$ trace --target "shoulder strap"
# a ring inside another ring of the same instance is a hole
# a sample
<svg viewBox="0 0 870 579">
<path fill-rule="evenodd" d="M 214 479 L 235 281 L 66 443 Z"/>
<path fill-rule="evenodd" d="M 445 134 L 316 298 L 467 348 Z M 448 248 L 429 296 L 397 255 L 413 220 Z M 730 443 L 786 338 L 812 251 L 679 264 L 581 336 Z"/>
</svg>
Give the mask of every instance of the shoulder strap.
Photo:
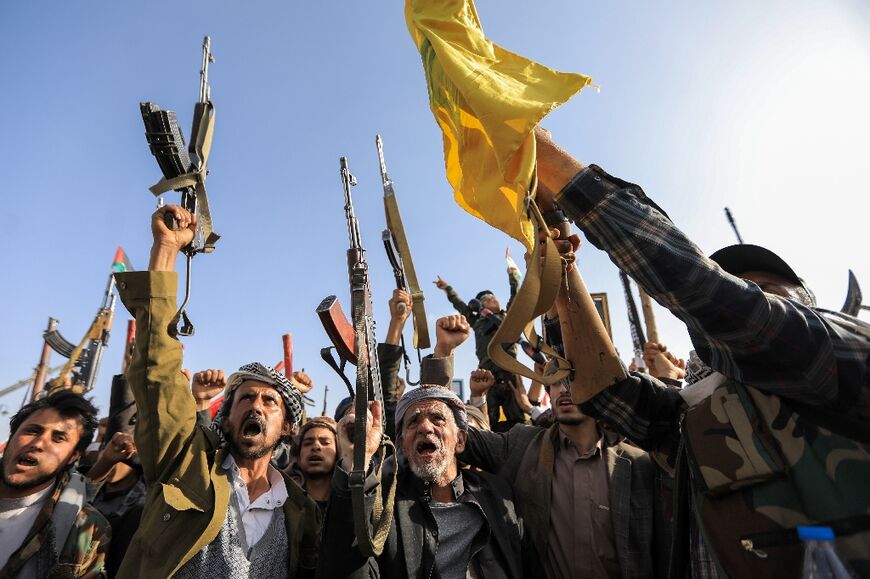
<svg viewBox="0 0 870 579">
<path fill-rule="evenodd" d="M 51 516 L 51 523 L 55 532 L 54 551 L 54 557 L 57 561 L 71 532 L 78 514 L 84 506 L 86 501 L 86 485 L 84 477 L 76 472 L 72 472 L 68 483 L 62 492 Z"/>
<path fill-rule="evenodd" d="M 570 362 L 550 347 L 537 334 L 534 328 L 534 320 L 550 309 L 560 289 L 563 273 L 562 260 L 555 246 L 552 238 L 548 235 L 543 246 L 545 250 L 542 263 L 542 243 L 536 243 L 533 249 L 526 274 L 520 287 L 512 301 L 509 309 L 488 346 L 488 354 L 494 363 L 506 371 L 538 381 L 545 385 L 551 385 L 569 376 L 572 370 Z M 545 354 L 556 361 L 557 369 L 554 373 L 544 376 L 540 376 L 522 364 L 505 350 L 520 339 L 520 334 L 524 334 L 534 350 Z M 529 217 L 539 230 L 549 231 L 544 219 L 533 200 L 529 200 Z M 536 186 L 536 179 L 531 186 L 532 196 Z"/>
<path fill-rule="evenodd" d="M 430 348 L 431 344 L 424 305 L 424 295 L 419 286 L 408 243 L 395 195 L 384 196 L 384 202 L 388 228 L 392 235 L 402 262 L 408 287 L 412 300 L 413 325 L 414 329 L 413 345 L 418 350 Z"/>
</svg>

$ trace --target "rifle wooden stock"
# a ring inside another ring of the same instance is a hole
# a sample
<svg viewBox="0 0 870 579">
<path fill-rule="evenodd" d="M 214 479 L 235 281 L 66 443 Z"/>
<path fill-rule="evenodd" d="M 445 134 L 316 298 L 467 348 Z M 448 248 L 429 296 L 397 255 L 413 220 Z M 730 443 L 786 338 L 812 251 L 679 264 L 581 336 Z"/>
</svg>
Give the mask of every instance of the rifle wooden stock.
<svg viewBox="0 0 870 579">
<path fill-rule="evenodd" d="M 342 309 L 337 297 L 333 295 L 325 298 L 317 308 L 317 314 L 330 340 L 342 358 L 352 364 L 356 365 L 357 359 L 354 348 L 355 336 L 354 329 Z"/>
<path fill-rule="evenodd" d="M 34 401 L 42 390 L 46 380 L 47 372 L 51 354 L 50 348 L 51 346 L 47 338 L 50 335 L 56 334 L 58 321 L 56 319 L 49 317 L 48 325 L 44 335 L 44 341 L 39 363 L 36 369 L 36 373 L 31 394 L 30 400 Z"/>
<path fill-rule="evenodd" d="M 558 298 L 557 304 L 566 358 L 573 364 L 574 372 L 570 379 L 572 399 L 575 404 L 583 403 L 613 384 L 626 378 L 627 375 L 592 299 L 579 272 L 575 266 L 567 275 L 567 288 L 562 288 L 563 295 Z"/>
<path fill-rule="evenodd" d="M 289 377 L 293 375 L 293 357 L 292 334 L 289 333 L 282 336 L 284 369 L 285 376 Z"/>
<path fill-rule="evenodd" d="M 659 343 L 659 337 L 657 331 L 656 321 L 651 298 L 643 289 L 639 287 L 640 300 L 646 329 L 646 337 L 649 342 Z"/>
</svg>

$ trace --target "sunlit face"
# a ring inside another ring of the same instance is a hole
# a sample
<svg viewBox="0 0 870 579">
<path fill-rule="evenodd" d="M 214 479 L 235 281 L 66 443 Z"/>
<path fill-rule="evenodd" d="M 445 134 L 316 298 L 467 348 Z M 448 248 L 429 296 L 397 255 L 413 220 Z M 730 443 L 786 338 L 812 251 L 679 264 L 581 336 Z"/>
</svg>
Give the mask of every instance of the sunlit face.
<svg viewBox="0 0 870 579">
<path fill-rule="evenodd" d="M 492 294 L 486 294 L 479 300 L 482 307 L 488 309 L 493 312 L 497 312 L 501 310 L 500 304 L 497 298 Z"/>
<path fill-rule="evenodd" d="M 235 392 L 229 415 L 222 421 L 222 428 L 230 443 L 231 454 L 235 457 L 250 459 L 260 458 L 270 453 L 282 438 L 291 432 L 291 423 L 285 419 L 286 411 L 280 395 L 272 386 L 253 380 L 247 380 L 241 384 Z"/>
<path fill-rule="evenodd" d="M 570 391 L 563 383 L 563 381 L 560 381 L 550 387 L 549 391 L 554 418 L 559 423 L 569 425 L 575 425 L 581 423 L 590 418 L 581 412 L 577 406 L 573 402 Z"/>
<path fill-rule="evenodd" d="M 441 480 L 450 475 L 456 471 L 456 455 L 464 450 L 467 434 L 459 429 L 452 411 L 446 403 L 438 400 L 425 400 L 412 405 L 404 416 L 400 443 L 404 454 L 413 473 L 422 480 L 429 482 L 448 482 Z"/>
<path fill-rule="evenodd" d="M 323 427 L 313 427 L 306 431 L 300 444 L 299 468 L 309 478 L 327 477 L 332 475 L 336 461 L 336 437 L 330 429 Z"/>
<path fill-rule="evenodd" d="M 802 303 L 806 303 L 806 290 L 799 285 L 777 274 L 763 271 L 750 271 L 741 273 L 739 277 L 754 283 L 766 293 L 793 300 Z"/>
<path fill-rule="evenodd" d="M 53 482 L 60 472 L 78 459 L 79 454 L 75 449 L 80 439 L 83 427 L 76 417 L 64 418 L 55 408 L 45 408 L 35 412 L 26 419 L 10 439 L 2 461 L 2 481 L 4 486 L 10 489 L 35 492 L 43 489 Z"/>
</svg>

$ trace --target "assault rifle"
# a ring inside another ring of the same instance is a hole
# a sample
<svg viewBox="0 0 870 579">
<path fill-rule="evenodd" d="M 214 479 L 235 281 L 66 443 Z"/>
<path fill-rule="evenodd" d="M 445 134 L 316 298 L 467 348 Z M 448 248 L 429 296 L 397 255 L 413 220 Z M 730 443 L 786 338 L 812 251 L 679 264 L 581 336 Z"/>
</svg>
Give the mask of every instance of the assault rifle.
<svg viewBox="0 0 870 579">
<path fill-rule="evenodd" d="M 380 492 L 376 494 L 371 516 L 367 513 L 364 489 L 367 465 L 365 460 L 368 404 L 370 398 L 383 404 L 384 400 L 379 367 L 368 268 L 352 201 L 351 188 L 356 185 L 356 180 L 349 170 L 347 158 L 340 157 L 340 171 L 345 203 L 344 207 L 348 230 L 349 246 L 347 253 L 348 276 L 351 294 L 351 314 L 353 337 L 353 352 L 347 352 L 347 327 L 342 325 L 343 316 L 334 295 L 326 298 L 318 308 L 318 314 L 330 338 L 342 355 L 342 369 L 347 361 L 356 364 L 356 382 L 354 394 L 355 423 L 353 431 L 354 451 L 354 468 L 349 474 L 349 485 L 351 492 L 355 533 L 360 551 L 364 556 L 378 556 L 382 551 L 392 520 L 396 478 L 395 473 L 385 503 Z M 384 436 L 376 461 L 377 477 L 381 475 L 387 448 L 393 446 L 388 437 Z"/>
<path fill-rule="evenodd" d="M 68 359 L 61 371 L 60 375 L 48 383 L 47 389 L 49 393 L 65 387 L 64 380 L 70 374 L 74 391 L 81 393 L 89 391 L 93 388 L 105 348 L 108 344 L 113 320 L 116 298 L 114 293 L 115 281 L 114 276 L 110 275 L 104 295 L 103 302 L 90 327 L 80 342 L 76 345 L 65 339 L 53 325 L 44 334 L 44 340 L 54 351 Z"/>
<path fill-rule="evenodd" d="M 198 253 L 211 253 L 220 236 L 214 232 L 205 185 L 208 169 L 207 165 L 213 136 L 215 113 L 208 82 L 208 65 L 214 61 L 210 48 L 210 39 L 207 35 L 203 40 L 199 100 L 195 106 L 189 148 L 185 148 L 184 136 L 178 124 L 176 113 L 169 110 L 162 110 L 155 104 L 148 102 L 139 103 L 146 131 L 146 138 L 164 177 L 149 190 L 157 197 L 170 190 L 181 191 L 181 206 L 197 216 L 197 230 L 193 240 L 183 251 L 187 257 L 185 297 L 175 317 L 175 322 L 183 318 L 183 326 L 174 331 L 181 336 L 192 336 L 195 330 L 185 311 L 190 297 L 192 257 Z M 165 214 L 166 226 L 174 230 L 178 229 L 173 215 Z"/>
<path fill-rule="evenodd" d="M 412 299 L 412 321 L 414 330 L 413 345 L 417 350 L 418 362 L 421 362 L 420 350 L 430 348 L 430 340 L 424 305 L 424 295 L 418 283 L 396 198 L 392 180 L 388 176 L 384 158 L 382 141 L 380 135 L 375 136 L 384 193 L 384 202 L 387 226 L 382 235 L 384 246 L 393 271 L 397 287 L 409 293 Z M 407 383 L 416 386 L 420 381 L 415 382 L 410 379 L 410 361 L 405 346 L 404 335 L 401 340 Z M 400 309 L 405 308 L 404 304 L 399 304 Z"/>
<path fill-rule="evenodd" d="M 636 305 L 631 289 L 631 283 L 626 273 L 620 270 L 620 278 L 624 289 L 626 301 L 628 316 L 632 339 L 635 361 L 637 365 L 638 371 L 644 371 L 645 367 L 643 359 L 643 348 L 646 341 Z"/>
</svg>

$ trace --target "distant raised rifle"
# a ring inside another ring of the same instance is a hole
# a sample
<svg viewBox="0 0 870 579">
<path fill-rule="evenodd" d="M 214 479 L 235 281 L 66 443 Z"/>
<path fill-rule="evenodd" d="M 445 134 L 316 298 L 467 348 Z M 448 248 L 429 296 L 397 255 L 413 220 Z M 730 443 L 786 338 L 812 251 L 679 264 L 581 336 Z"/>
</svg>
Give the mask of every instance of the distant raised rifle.
<svg viewBox="0 0 870 579">
<path fill-rule="evenodd" d="M 27 378 L 22 379 L 5 388 L 0 389 L 0 398 L 1 398 L 10 393 L 34 383 L 36 379 L 36 371 L 34 374 Z M 44 370 L 45 375 L 50 375 L 62 369 L 63 364 L 49 368 L 48 366 Z"/>
<path fill-rule="evenodd" d="M 738 244 L 744 244 L 742 237 L 739 232 L 737 227 L 736 222 L 729 208 L 725 207 L 724 209 L 726 217 L 734 232 L 738 240 Z"/>
<path fill-rule="evenodd" d="M 327 416 L 327 409 L 328 389 L 328 385 L 324 385 L 324 396 L 323 403 L 322 412 L 321 416 Z"/>
<path fill-rule="evenodd" d="M 619 275 L 624 289 L 628 315 L 628 319 L 631 332 L 634 357 L 638 371 L 645 371 L 645 365 L 643 359 L 643 348 L 646 341 L 636 305 L 631 289 L 631 283 L 626 273 L 620 270 Z"/>
<path fill-rule="evenodd" d="M 383 410 L 384 395 L 381 382 L 367 262 L 352 201 L 351 188 L 356 185 L 356 180 L 349 170 L 347 158 L 340 157 L 340 171 L 345 203 L 344 207 L 348 230 L 349 246 L 347 253 L 348 276 L 351 294 L 351 314 L 353 337 L 353 350 L 349 353 L 346 336 L 348 325 L 334 295 L 326 298 L 318 308 L 318 314 L 332 342 L 342 357 L 342 368 L 346 362 L 356 363 L 356 383 L 354 393 L 355 422 L 353 429 L 354 453 L 354 468 L 349 474 L 354 526 L 358 547 L 364 557 L 377 556 L 382 552 L 392 520 L 397 472 L 395 468 L 386 501 L 380 492 L 375 493 L 371 514 L 367 513 L 364 487 L 367 467 L 365 456 L 366 447 L 368 403 L 370 399 L 380 402 Z M 388 437 L 384 435 L 377 460 L 376 475 L 380 479 L 388 446 L 394 448 Z"/>
<path fill-rule="evenodd" d="M 178 335 L 187 336 L 193 335 L 195 330 L 185 311 L 190 298 L 191 284 L 191 264 L 193 256 L 199 253 L 211 253 L 220 236 L 213 231 L 212 220 L 205 185 L 214 127 L 215 113 L 208 82 L 208 65 L 214 61 L 210 48 L 210 39 L 207 35 L 203 40 L 199 100 L 195 106 L 189 148 L 185 149 L 185 141 L 175 113 L 169 110 L 162 110 L 155 104 L 148 102 L 139 103 L 150 149 L 165 177 L 149 189 L 157 197 L 171 190 L 181 191 L 181 206 L 197 217 L 197 230 L 193 240 L 183 251 L 187 257 L 185 296 L 172 325 L 183 319 L 183 326 L 175 330 Z M 166 226 L 173 230 L 178 230 L 174 217 L 167 213 L 165 217 Z"/>
<path fill-rule="evenodd" d="M 48 383 L 47 391 L 50 393 L 65 387 L 65 378 L 71 375 L 71 389 L 79 393 L 88 392 L 94 387 L 105 347 L 108 345 L 114 314 L 116 299 L 114 292 L 115 282 L 114 276 L 110 274 L 104 295 L 103 302 L 87 332 L 77 345 L 66 340 L 55 327 L 43 333 L 45 341 L 55 352 L 68 359 L 59 375 Z"/>
<path fill-rule="evenodd" d="M 132 318 L 127 325 L 127 333 L 125 341 L 124 355 L 122 361 L 121 373 L 113 376 L 110 393 L 109 411 L 106 429 L 103 439 L 103 445 L 107 444 L 117 431 L 133 435 L 138 416 L 135 400 L 126 377 L 127 365 L 135 345 L 136 322 Z M 131 465 L 138 461 L 138 457 L 123 461 Z"/>
<path fill-rule="evenodd" d="M 863 296 L 857 279 L 853 271 L 849 270 L 849 276 L 847 296 L 841 312 L 854 316 L 858 316 L 861 311 L 870 311 L 870 306 L 862 304 Z"/>
<path fill-rule="evenodd" d="M 656 320 L 651 298 L 643 289 L 639 287 L 639 292 L 642 312 L 646 329 L 646 336 L 649 342 L 659 343 Z"/>
<path fill-rule="evenodd" d="M 430 348 L 430 339 L 424 304 L 424 295 L 419 286 L 392 181 L 387 173 L 381 137 L 376 134 L 376 144 L 384 194 L 384 203 L 387 227 L 382 234 L 382 238 L 388 258 L 392 267 L 397 287 L 409 293 L 412 299 L 413 346 L 417 349 L 418 360 L 421 364 L 421 350 Z M 401 340 L 407 384 L 418 385 L 419 381 L 412 381 L 410 377 L 410 361 L 405 346 L 404 335 Z M 403 313 L 404 304 L 399 304 L 400 313 Z"/>
</svg>

